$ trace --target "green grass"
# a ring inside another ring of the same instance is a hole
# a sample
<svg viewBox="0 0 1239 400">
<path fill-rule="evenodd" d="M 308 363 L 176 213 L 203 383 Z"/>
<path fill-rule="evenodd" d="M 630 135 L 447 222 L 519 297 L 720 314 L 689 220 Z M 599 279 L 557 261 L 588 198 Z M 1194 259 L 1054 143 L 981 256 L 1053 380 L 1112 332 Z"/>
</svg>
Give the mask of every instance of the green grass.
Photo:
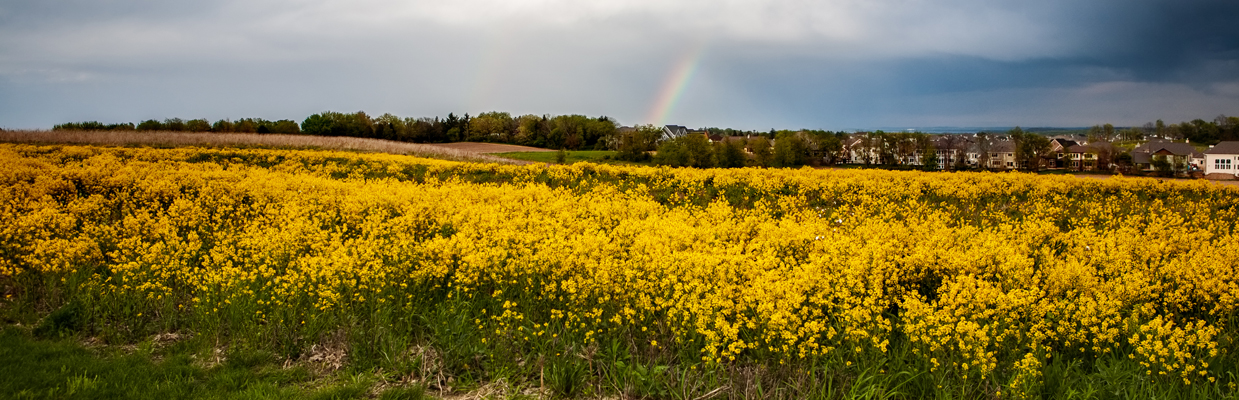
<svg viewBox="0 0 1239 400">
<path fill-rule="evenodd" d="M 587 162 L 603 164 L 643 164 L 641 163 L 633 163 L 614 159 L 618 152 L 607 150 L 581 150 L 579 151 L 566 151 L 564 164 L 570 164 L 580 162 Z M 528 161 L 548 163 L 557 163 L 557 151 L 549 151 L 547 152 L 519 152 L 497 153 L 491 154 L 500 157 Z"/>
<path fill-rule="evenodd" d="M 35 338 L 23 329 L 10 326 L 0 331 L 0 390 L 0 397 L 18 399 L 281 399 L 293 398 L 336 399 L 369 398 L 372 386 L 364 380 L 342 381 L 331 377 L 317 378 L 303 366 L 284 367 L 269 353 L 258 351 L 239 351 L 228 354 L 215 366 L 207 366 L 210 352 L 199 351 L 205 347 L 191 340 L 158 349 L 149 342 L 129 347 L 105 347 L 90 349 L 71 339 L 46 340 Z M 383 393 L 383 398 L 406 399 L 421 399 L 424 393 L 420 388 L 393 388 Z"/>
</svg>

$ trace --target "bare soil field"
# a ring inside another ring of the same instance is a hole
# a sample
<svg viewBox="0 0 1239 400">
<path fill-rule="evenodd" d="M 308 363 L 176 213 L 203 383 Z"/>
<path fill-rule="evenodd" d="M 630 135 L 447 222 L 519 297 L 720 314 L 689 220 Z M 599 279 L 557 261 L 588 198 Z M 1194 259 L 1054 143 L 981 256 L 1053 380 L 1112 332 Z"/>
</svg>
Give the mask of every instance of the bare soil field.
<svg viewBox="0 0 1239 400">
<path fill-rule="evenodd" d="M 432 146 L 440 147 L 482 154 L 497 153 L 520 152 L 553 152 L 554 150 L 524 146 L 504 144 L 471 142 L 458 142 L 454 143 L 432 144 Z"/>
<path fill-rule="evenodd" d="M 196 146 L 215 147 L 242 146 L 309 148 L 390 153 L 462 161 L 489 162 L 512 164 L 528 164 L 529 162 L 492 156 L 483 153 L 511 151 L 551 151 L 527 147 L 478 143 L 459 143 L 440 145 L 409 143 L 365 138 L 270 134 L 151 131 L 29 131 L 0 131 L 0 142 L 55 144 L 78 144 L 124 146 Z M 497 150 L 485 150 L 492 148 L 486 146 L 497 146 Z M 503 150 L 507 148 L 517 148 L 522 150 Z M 472 148 L 482 149 L 487 151 L 477 151 Z"/>
</svg>

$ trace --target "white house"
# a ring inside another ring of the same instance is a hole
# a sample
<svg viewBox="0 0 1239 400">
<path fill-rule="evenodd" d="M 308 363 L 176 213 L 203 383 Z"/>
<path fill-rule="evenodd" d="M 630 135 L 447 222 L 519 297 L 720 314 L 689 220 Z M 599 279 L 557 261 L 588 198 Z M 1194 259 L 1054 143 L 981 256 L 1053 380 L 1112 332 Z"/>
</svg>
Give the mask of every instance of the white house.
<svg viewBox="0 0 1239 400">
<path fill-rule="evenodd" d="M 1239 141 L 1228 141 L 1221 142 L 1211 148 L 1204 153 L 1204 171 L 1207 176 L 1214 174 L 1224 174 L 1239 178 Z"/>
</svg>

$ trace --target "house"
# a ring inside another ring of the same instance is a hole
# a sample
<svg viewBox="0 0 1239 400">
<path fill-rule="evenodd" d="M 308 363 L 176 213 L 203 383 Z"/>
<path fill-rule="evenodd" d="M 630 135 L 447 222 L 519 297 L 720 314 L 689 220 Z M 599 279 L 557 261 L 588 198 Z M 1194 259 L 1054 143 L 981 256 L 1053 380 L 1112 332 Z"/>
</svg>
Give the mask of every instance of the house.
<svg viewBox="0 0 1239 400">
<path fill-rule="evenodd" d="M 865 137 L 866 133 L 857 133 L 843 141 L 844 152 L 846 153 L 849 163 L 863 164 L 876 163 L 880 163 L 880 155 L 879 148 L 868 141 L 869 139 Z"/>
<path fill-rule="evenodd" d="M 1050 152 L 1053 153 L 1061 153 L 1070 147 L 1082 144 L 1086 144 L 1070 139 L 1058 137 L 1050 140 L 1051 145 Z"/>
<path fill-rule="evenodd" d="M 678 138 L 687 135 L 689 132 L 688 128 L 684 126 L 674 125 L 665 125 L 663 129 L 663 137 L 659 140 L 668 140 Z"/>
<path fill-rule="evenodd" d="M 1057 158 L 1063 164 L 1062 167 L 1072 170 L 1081 171 L 1088 171 L 1100 169 L 1105 170 L 1109 170 L 1112 168 L 1113 156 L 1118 153 L 1118 149 L 1112 144 L 1108 142 L 1098 142 L 1090 144 L 1082 145 L 1078 144 L 1069 147 L 1060 152 Z"/>
<path fill-rule="evenodd" d="M 987 168 L 996 169 L 1017 169 L 1015 153 L 1015 146 L 1013 142 L 1009 141 L 1003 141 L 999 140 L 994 142 L 990 147 Z"/>
<path fill-rule="evenodd" d="M 962 161 L 965 165 L 974 166 L 977 160 L 976 153 L 967 151 L 972 147 L 973 141 L 968 137 L 964 135 L 956 135 L 949 134 L 945 135 L 936 135 L 931 138 L 938 160 L 939 169 L 954 169 L 957 161 Z"/>
<path fill-rule="evenodd" d="M 1069 168 L 1069 161 L 1066 152 L 1070 147 L 1081 145 L 1086 143 L 1077 141 L 1066 137 L 1055 137 L 1050 140 L 1050 154 L 1052 157 L 1052 165 L 1048 166 L 1051 168 Z"/>
<path fill-rule="evenodd" d="M 1148 171 L 1154 170 L 1153 162 L 1158 159 L 1163 159 L 1169 162 L 1173 170 L 1185 170 L 1192 166 L 1192 159 L 1203 160 L 1205 155 L 1199 153 L 1191 144 L 1159 140 L 1152 140 L 1134 148 L 1131 153 L 1137 169 Z M 1199 168 L 1199 164 L 1194 166 Z"/>
<path fill-rule="evenodd" d="M 1221 142 L 1204 152 L 1203 168 L 1206 177 L 1219 178 L 1226 178 L 1230 179 L 1239 178 L 1239 141 L 1228 141 Z"/>
<path fill-rule="evenodd" d="M 751 135 L 749 136 L 722 136 L 721 141 L 728 143 L 734 142 L 739 144 L 743 149 L 746 154 L 752 154 L 752 150 L 748 146 L 748 140 Z"/>
<path fill-rule="evenodd" d="M 858 163 L 863 162 L 860 152 L 862 151 L 862 141 L 859 135 L 851 135 L 842 141 L 842 152 L 845 158 L 844 163 Z"/>
</svg>

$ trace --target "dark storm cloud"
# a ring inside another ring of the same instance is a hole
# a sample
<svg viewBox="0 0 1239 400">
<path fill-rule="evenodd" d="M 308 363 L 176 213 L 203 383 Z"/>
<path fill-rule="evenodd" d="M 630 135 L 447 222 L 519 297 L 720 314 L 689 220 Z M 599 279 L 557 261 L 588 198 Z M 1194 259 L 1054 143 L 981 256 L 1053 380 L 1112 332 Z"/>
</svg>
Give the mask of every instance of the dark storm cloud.
<svg viewBox="0 0 1239 400">
<path fill-rule="evenodd" d="M 1215 68 L 1220 64 L 1232 64 L 1239 59 L 1239 33 L 1235 27 L 1239 20 L 1239 2 L 1224 0 L 1168 1 L 1124 2 L 1113 4 L 1113 12 L 1097 11 L 1095 21 L 1074 21 L 1086 24 L 1091 39 L 1084 42 L 1089 45 L 1076 55 L 1079 62 L 1121 70 L 1132 74 L 1135 79 L 1153 81 L 1168 81 L 1201 82 L 1220 79 L 1227 80 L 1239 79 L 1239 68 Z"/>
</svg>

